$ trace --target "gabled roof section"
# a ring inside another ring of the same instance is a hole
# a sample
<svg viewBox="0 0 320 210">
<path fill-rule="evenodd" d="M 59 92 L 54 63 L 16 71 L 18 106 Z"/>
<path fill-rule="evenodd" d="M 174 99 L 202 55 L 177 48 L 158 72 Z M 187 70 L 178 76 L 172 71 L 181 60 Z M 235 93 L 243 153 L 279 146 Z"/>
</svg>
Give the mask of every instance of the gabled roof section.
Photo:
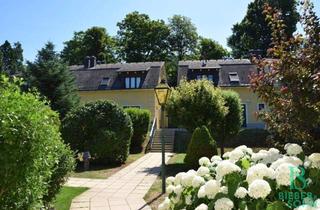
<svg viewBox="0 0 320 210">
<path fill-rule="evenodd" d="M 126 63 L 104 64 L 99 64 L 91 68 L 86 68 L 82 65 L 71 66 L 69 67 L 71 71 L 75 76 L 77 85 L 79 90 L 102 90 L 123 89 L 123 81 L 122 77 L 126 75 L 142 75 L 141 77 L 143 78 L 141 88 L 152 88 L 156 87 L 161 80 L 161 78 L 165 77 L 164 66 L 164 62 L 143 62 L 139 63 Z M 107 85 L 105 84 L 107 79 L 108 77 Z"/>
<path fill-rule="evenodd" d="M 250 81 L 249 77 L 252 72 L 257 72 L 257 67 L 253 64 L 247 59 L 227 59 L 225 60 L 209 60 L 205 62 L 208 67 L 213 69 L 217 69 L 219 72 L 219 82 L 218 86 L 250 86 Z M 188 71 L 191 70 L 197 70 L 197 69 L 201 70 L 202 65 L 204 61 L 195 60 L 197 61 L 180 61 L 178 71 L 178 78 L 177 84 L 179 84 L 182 79 L 187 79 Z"/>
</svg>

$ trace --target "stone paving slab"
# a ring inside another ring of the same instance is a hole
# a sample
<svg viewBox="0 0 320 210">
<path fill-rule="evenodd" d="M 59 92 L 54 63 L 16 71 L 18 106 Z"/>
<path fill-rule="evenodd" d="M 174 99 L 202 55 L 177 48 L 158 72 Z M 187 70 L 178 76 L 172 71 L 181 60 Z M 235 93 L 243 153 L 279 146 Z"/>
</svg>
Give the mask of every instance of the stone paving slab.
<svg viewBox="0 0 320 210">
<path fill-rule="evenodd" d="M 88 187 L 90 189 L 73 199 L 70 210 L 151 210 L 143 198 L 156 179 L 161 170 L 161 153 L 148 153 L 126 167 L 106 179 L 96 179 L 74 178 L 70 178 L 66 184 L 66 186 L 77 187 Z M 166 163 L 172 154 L 170 153 L 166 153 Z"/>
</svg>

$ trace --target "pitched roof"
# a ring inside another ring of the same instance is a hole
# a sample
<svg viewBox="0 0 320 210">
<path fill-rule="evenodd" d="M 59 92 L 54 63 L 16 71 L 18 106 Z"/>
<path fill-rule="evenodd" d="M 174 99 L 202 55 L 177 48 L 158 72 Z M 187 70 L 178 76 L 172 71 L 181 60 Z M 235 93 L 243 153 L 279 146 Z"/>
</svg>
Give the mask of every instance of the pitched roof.
<svg viewBox="0 0 320 210">
<path fill-rule="evenodd" d="M 98 64 L 91 68 L 86 68 L 82 65 L 71 66 L 69 67 L 71 71 L 75 76 L 77 85 L 79 90 L 98 90 L 105 89 L 103 90 L 118 89 L 122 89 L 124 84 L 122 79 L 121 74 L 130 73 L 138 73 L 143 75 L 142 83 L 141 88 L 153 88 L 165 77 L 164 66 L 164 62 L 143 62 L 139 63 L 126 63 L 104 64 Z M 101 82 L 104 78 L 108 78 L 108 85 L 101 88 Z"/>
<path fill-rule="evenodd" d="M 250 83 L 249 75 L 257 70 L 256 66 L 249 61 L 251 60 L 243 59 L 229 59 L 225 60 L 210 60 L 206 61 L 206 65 L 205 67 L 219 70 L 219 81 L 218 86 L 248 86 Z M 192 70 L 198 70 L 203 69 L 202 61 L 196 60 L 198 61 L 180 61 L 178 71 L 178 85 L 183 78 L 187 78 L 189 69 Z M 239 83 L 237 84 L 233 83 L 230 79 L 229 73 L 237 73 L 239 78 Z"/>
</svg>

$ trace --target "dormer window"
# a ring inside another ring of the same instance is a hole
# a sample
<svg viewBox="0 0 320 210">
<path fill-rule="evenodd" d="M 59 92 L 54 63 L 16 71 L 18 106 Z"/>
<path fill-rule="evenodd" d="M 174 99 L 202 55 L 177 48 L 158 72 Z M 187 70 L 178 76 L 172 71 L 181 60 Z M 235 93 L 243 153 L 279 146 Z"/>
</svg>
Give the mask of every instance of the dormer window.
<svg viewBox="0 0 320 210">
<path fill-rule="evenodd" d="M 126 77 L 125 80 L 125 88 L 127 89 L 131 89 L 140 88 L 141 78 L 142 77 Z"/>
<path fill-rule="evenodd" d="M 231 84 L 239 84 L 240 82 L 239 77 L 237 72 L 229 72 L 230 85 Z"/>
<path fill-rule="evenodd" d="M 196 76 L 196 79 L 199 80 L 205 79 L 210 81 L 213 82 L 214 82 L 213 79 L 213 75 L 211 74 L 200 74 Z"/>
</svg>

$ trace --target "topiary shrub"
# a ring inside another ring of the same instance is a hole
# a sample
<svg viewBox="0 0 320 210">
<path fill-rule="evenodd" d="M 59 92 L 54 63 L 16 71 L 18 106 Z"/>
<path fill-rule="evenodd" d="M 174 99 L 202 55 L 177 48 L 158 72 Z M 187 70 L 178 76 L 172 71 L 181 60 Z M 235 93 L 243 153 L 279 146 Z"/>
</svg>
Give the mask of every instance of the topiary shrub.
<svg viewBox="0 0 320 210">
<path fill-rule="evenodd" d="M 130 140 L 133 132 L 131 119 L 121 107 L 112 101 L 97 101 L 95 102 L 88 103 L 70 112 L 63 121 L 62 132 L 64 140 L 69 143 L 72 149 L 79 152 L 90 151 L 93 161 L 105 164 L 117 164 L 125 162 L 129 154 Z"/>
<path fill-rule="evenodd" d="M 126 111 L 126 112 L 130 117 L 132 122 L 133 128 L 133 134 L 131 140 L 130 149 L 130 153 L 140 153 L 143 149 L 143 145 L 145 141 L 148 130 L 151 117 L 151 114 L 149 110 L 136 108 L 128 108 L 124 110 Z"/>
<path fill-rule="evenodd" d="M 210 133 L 206 126 L 202 126 L 200 127 L 195 129 L 192 136 L 191 140 L 188 146 L 187 153 L 185 157 L 184 161 L 189 167 L 193 168 L 197 168 L 199 165 L 198 160 L 202 157 L 206 157 L 210 158 L 214 155 L 217 155 L 217 147 L 216 143 L 210 134 Z"/>
<path fill-rule="evenodd" d="M 39 209 L 43 206 L 46 195 L 53 197 L 60 187 L 63 181 L 63 177 L 72 167 L 65 168 L 63 173 L 58 176 L 53 175 L 64 167 L 60 166 L 64 161 L 61 160 L 57 150 L 64 150 L 65 158 L 69 160 L 69 166 L 72 165 L 72 156 L 69 150 L 62 142 L 61 136 L 59 131 L 60 125 L 58 114 L 50 109 L 46 102 L 41 101 L 38 95 L 31 93 L 21 93 L 18 81 L 13 81 L 17 84 L 7 82 L 9 79 L 5 77 L 0 77 L 0 149 L 1 153 L 0 158 L 0 203 L 1 209 Z M 55 183 L 56 190 L 52 191 L 50 180 Z M 54 176 L 59 177 L 60 182 L 55 182 Z"/>
</svg>

